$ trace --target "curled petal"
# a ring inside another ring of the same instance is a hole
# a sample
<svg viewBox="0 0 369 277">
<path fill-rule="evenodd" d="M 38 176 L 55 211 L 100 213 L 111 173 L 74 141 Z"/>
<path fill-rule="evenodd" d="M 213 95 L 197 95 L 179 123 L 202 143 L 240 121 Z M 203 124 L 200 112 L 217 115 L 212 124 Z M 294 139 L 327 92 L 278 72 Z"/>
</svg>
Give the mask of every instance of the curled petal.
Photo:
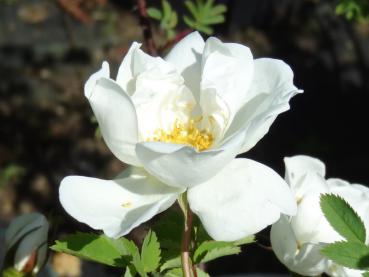
<svg viewBox="0 0 369 277">
<path fill-rule="evenodd" d="M 135 145 L 138 139 L 138 131 L 136 111 L 134 106 L 130 98 L 117 83 L 110 79 L 102 77 L 94 82 L 94 87 L 90 90 L 86 90 L 92 86 L 90 82 L 94 80 L 93 75 L 86 84 L 85 89 L 88 99 L 98 122 L 103 137 L 107 145 L 114 155 L 123 162 L 134 165 L 140 165 L 135 155 Z"/>
<path fill-rule="evenodd" d="M 207 105 L 210 96 L 215 97 L 220 97 L 225 103 L 230 111 L 229 120 L 231 121 L 234 116 L 247 99 L 247 92 L 251 84 L 254 68 L 253 58 L 249 48 L 240 44 L 234 43 L 223 43 L 218 39 L 211 37 L 206 42 L 203 54 L 202 63 L 201 88 L 200 105 L 206 117 L 217 112 L 209 109 L 212 106 Z M 212 102 L 216 102 L 214 99 Z"/>
<path fill-rule="evenodd" d="M 190 116 L 192 109 L 195 105 L 195 101 L 192 94 L 183 84 L 183 78 L 177 72 L 173 71 L 166 72 L 162 67 L 157 67 L 138 75 L 136 82 L 136 89 L 132 99 L 136 109 L 139 126 L 140 140 L 148 140 L 153 137 L 156 130 L 172 130 L 176 121 L 186 122 Z"/>
<path fill-rule="evenodd" d="M 330 243 L 336 241 L 341 240 L 341 238 L 336 231 L 333 230 L 333 229 L 325 218 L 321 210 L 320 205 L 320 200 L 321 192 L 308 192 L 300 201 L 298 207 L 297 215 L 291 218 L 291 225 L 294 231 L 296 236 L 301 244 L 306 243 L 321 243 L 319 242 Z"/>
<path fill-rule="evenodd" d="M 105 61 L 104 61 L 100 70 L 90 76 L 86 83 L 85 82 L 84 91 L 85 97 L 88 99 L 93 95 L 95 87 L 98 81 L 102 78 L 109 78 L 110 74 L 109 64 Z"/>
<path fill-rule="evenodd" d="M 127 94 L 131 96 L 134 92 L 134 75 L 133 68 L 132 64 L 133 64 L 132 58 L 134 54 L 141 46 L 141 44 L 136 42 L 133 42 L 127 53 L 124 58 L 118 70 L 116 81 L 123 89 Z"/>
<path fill-rule="evenodd" d="M 145 53 L 140 49 L 141 45 L 140 43 L 134 42 L 129 49 L 122 62 L 119 68 L 117 78 L 117 82 L 129 96 L 134 96 L 136 89 L 136 79 L 141 73 L 152 70 L 154 68 L 160 68 L 160 70 L 164 72 L 175 71 L 175 67 L 169 63 L 165 62 L 162 58 L 158 57 L 153 57 Z"/>
<path fill-rule="evenodd" d="M 326 170 L 324 163 L 318 159 L 309 156 L 301 155 L 297 155 L 292 157 L 284 157 L 285 169 L 286 169 L 285 174 L 285 178 L 288 184 L 292 187 L 296 186 L 302 179 L 306 174 L 310 173 L 314 173 L 324 178 Z"/>
<path fill-rule="evenodd" d="M 290 270 L 304 276 L 317 276 L 323 273 L 326 269 L 327 261 L 320 253 L 320 245 L 318 244 L 306 243 L 302 244 L 298 242 L 288 219 L 286 216 L 281 216 L 279 221 L 272 225 L 271 232 L 271 242 L 273 250 L 279 260 Z"/>
<path fill-rule="evenodd" d="M 234 158 L 243 139 L 242 134 L 236 137 L 225 145 L 218 149 L 199 152 L 192 147 L 183 145 L 157 142 L 147 142 L 137 144 L 136 149 L 137 156 L 146 170 L 163 182 L 172 186 L 185 188 L 197 185 L 211 178 L 216 174 Z"/>
<path fill-rule="evenodd" d="M 341 266 L 331 261 L 329 261 L 328 268 L 326 271 L 327 274 L 332 277 L 362 277 L 365 272 L 366 271 L 358 270 L 357 270 Z"/>
<path fill-rule="evenodd" d="M 244 159 L 235 159 L 211 179 L 203 183 L 188 190 L 188 200 L 192 211 L 198 215 L 209 235 L 216 240 L 229 241 L 233 241 L 258 232 L 279 219 L 281 213 L 292 215 L 296 214 L 296 204 L 290 190 L 282 178 L 270 168 L 252 160 Z"/>
<path fill-rule="evenodd" d="M 293 73 L 290 67 L 282 61 L 274 59 L 263 58 L 254 60 L 254 74 L 250 89 L 245 94 L 245 98 L 238 112 L 235 116 L 225 136 L 225 139 L 237 132 L 242 131 L 246 133 L 245 140 L 243 145 L 239 153 L 245 152 L 252 148 L 268 131 L 271 125 L 279 114 L 289 109 L 289 100 L 295 95 L 302 92 L 293 85 Z"/>
<path fill-rule="evenodd" d="M 329 191 L 329 187 L 325 179 L 319 175 L 313 172 L 308 172 L 300 178 L 298 182 L 287 183 L 290 185 L 290 186 L 295 195 L 296 201 L 299 202 L 306 196 L 313 195 L 318 195 L 318 196 L 322 193 L 328 193 Z M 319 200 L 316 201 L 319 202 Z"/>
<path fill-rule="evenodd" d="M 205 44 L 203 39 L 198 32 L 192 32 L 175 45 L 173 48 L 165 58 L 166 61 L 174 65 L 179 73 L 182 75 L 185 81 L 185 85 L 192 91 L 198 100 L 200 88 L 201 68 L 201 60 L 203 49 Z"/>
<path fill-rule="evenodd" d="M 172 205 L 181 191 L 167 186 L 161 183 L 146 173 L 143 169 L 137 168 L 128 168 L 116 180 L 104 180 L 79 176 L 71 176 L 64 178 L 60 185 L 59 192 L 60 201 L 65 210 L 73 217 L 79 221 L 87 224 L 94 229 L 101 229 L 109 237 L 117 238 L 130 232 L 132 229 L 168 208 Z"/>
</svg>

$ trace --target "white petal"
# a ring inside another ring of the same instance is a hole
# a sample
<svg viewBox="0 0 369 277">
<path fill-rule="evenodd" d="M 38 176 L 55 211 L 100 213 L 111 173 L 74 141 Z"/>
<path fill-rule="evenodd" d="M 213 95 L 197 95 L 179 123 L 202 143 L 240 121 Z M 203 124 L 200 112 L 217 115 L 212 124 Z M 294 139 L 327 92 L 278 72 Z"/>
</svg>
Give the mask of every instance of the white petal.
<svg viewBox="0 0 369 277">
<path fill-rule="evenodd" d="M 165 58 L 165 60 L 174 65 L 185 80 L 185 85 L 196 95 L 198 100 L 199 92 L 200 88 L 201 68 L 201 62 L 203 49 L 205 44 L 203 39 L 198 32 L 192 32 L 175 45 L 173 48 Z"/>
<path fill-rule="evenodd" d="M 157 68 L 163 72 L 164 73 L 177 72 L 175 66 L 167 62 L 163 59 L 160 57 L 153 57 L 147 54 L 140 49 L 137 49 L 133 54 L 133 61 L 132 65 L 133 71 L 133 76 L 137 76 L 142 73 L 153 69 Z"/>
<path fill-rule="evenodd" d="M 292 271 L 305 276 L 317 276 L 321 274 L 325 271 L 327 263 L 326 259 L 320 255 L 320 246 L 315 244 L 307 243 L 300 245 L 297 241 L 288 219 L 286 216 L 281 216 L 279 221 L 272 225 L 271 232 L 271 242 L 273 250 L 277 257 L 286 267 Z"/>
<path fill-rule="evenodd" d="M 112 80 L 103 77 L 97 80 L 92 90 L 87 92 L 87 87 L 90 87 L 90 82 L 91 78 L 87 83 L 85 88 L 86 94 L 96 117 L 103 137 L 106 143 L 109 148 L 117 158 L 126 163 L 134 165 L 140 165 L 135 155 L 135 145 L 138 139 L 138 135 L 137 118 L 135 108 L 129 96 L 125 93 L 119 85 Z"/>
<path fill-rule="evenodd" d="M 201 119 L 201 129 L 208 130 L 211 132 L 214 138 L 214 146 L 216 147 L 225 142 L 223 140 L 225 130 L 226 131 L 229 121 L 230 123 L 231 112 L 228 106 L 223 99 L 220 98 L 214 90 L 210 90 L 205 93 L 201 94 L 201 106 L 202 112 Z"/>
<path fill-rule="evenodd" d="M 63 179 L 59 189 L 59 195 L 61 203 L 65 210 L 72 216 L 79 221 L 87 224 L 94 229 L 102 229 L 107 236 L 117 238 L 130 232 L 132 229 L 168 208 L 172 205 L 181 191 L 166 186 L 150 176 L 142 169 L 131 167 L 124 171 L 122 175 L 117 179 L 113 180 L 104 180 L 79 176 L 70 176 Z"/>
<path fill-rule="evenodd" d="M 184 84 L 184 79 L 177 71 L 175 66 L 159 57 L 151 57 L 138 48 L 136 48 L 131 55 L 131 79 L 129 82 L 131 99 L 134 104 L 137 116 L 138 126 L 138 139 L 142 141 L 152 140 L 157 129 L 172 130 L 175 120 L 187 121 L 195 104 L 195 101 L 192 94 Z"/>
<path fill-rule="evenodd" d="M 175 67 L 169 63 L 165 62 L 162 58 L 158 57 L 153 57 L 143 52 L 140 48 L 141 44 L 134 42 L 131 46 L 129 50 L 123 60 L 118 72 L 117 78 L 117 82 L 129 96 L 133 96 L 136 90 L 136 78 L 142 73 L 152 69 L 158 67 L 166 72 L 171 71 L 175 71 Z"/>
<path fill-rule="evenodd" d="M 291 225 L 295 233 L 296 237 L 300 244 L 307 243 L 319 243 L 321 242 L 330 243 L 341 239 L 337 232 L 333 230 L 333 229 L 325 218 L 321 210 L 320 205 L 320 192 L 310 192 L 304 196 L 299 203 L 297 212 L 296 216 L 292 217 L 291 221 Z"/>
<path fill-rule="evenodd" d="M 279 114 L 289 109 L 289 101 L 291 97 L 303 91 L 297 89 L 293 84 L 293 73 L 290 67 L 286 64 L 279 60 L 263 58 L 254 60 L 254 77 L 251 83 L 251 87 L 245 94 L 246 99 L 242 103 L 243 105 L 238 112 L 232 122 L 225 136 L 226 137 L 231 136 L 236 132 L 242 131 L 246 132 L 245 140 L 244 144 L 239 153 L 245 152 L 252 148 L 268 131 L 271 125 Z"/>
<path fill-rule="evenodd" d="M 218 39 L 211 37 L 206 42 L 203 54 L 202 64 L 201 87 L 200 104 L 203 111 L 204 115 L 209 115 L 214 111 L 208 111 L 208 107 L 207 104 L 209 95 L 219 96 L 229 108 L 230 114 L 231 119 L 244 104 L 248 97 L 247 92 L 251 84 L 254 68 L 253 58 L 249 48 L 240 44 L 232 43 L 223 43 Z"/>
<path fill-rule="evenodd" d="M 243 140 L 242 134 L 218 149 L 204 151 L 200 152 L 189 146 L 157 142 L 147 142 L 137 144 L 136 150 L 137 156 L 146 170 L 163 182 L 172 186 L 185 188 L 197 185 L 211 178 L 234 158 L 240 145 Z"/>
<path fill-rule="evenodd" d="M 288 184 L 293 187 L 297 185 L 307 173 L 314 173 L 324 178 L 326 170 L 325 165 L 321 160 L 309 156 L 301 155 L 297 155 L 292 157 L 284 157 L 285 169 L 285 178 Z"/>
<path fill-rule="evenodd" d="M 139 124 L 140 141 L 145 141 L 153 138 L 156 130 L 161 129 L 168 131 L 172 130 L 176 121 L 187 122 L 192 110 L 195 105 L 195 101 L 191 93 L 183 84 L 183 78 L 175 71 L 168 71 L 160 65 L 142 73 L 137 77 L 136 84 L 136 90 L 132 98 L 135 105 Z"/>
<path fill-rule="evenodd" d="M 102 78 L 109 78 L 110 74 L 109 64 L 105 61 L 104 61 L 100 70 L 90 76 L 86 83 L 85 82 L 84 91 L 85 97 L 89 99 L 92 95 L 94 92 L 95 87 L 98 81 Z"/>
<path fill-rule="evenodd" d="M 357 270 L 344 267 L 329 261 L 328 269 L 326 271 L 327 274 L 332 277 L 362 277 L 365 271 Z"/>
<path fill-rule="evenodd" d="M 294 215 L 296 211 L 296 204 L 290 190 L 284 180 L 270 168 L 257 162 L 246 159 L 235 159 L 216 175 L 211 179 L 199 185 L 188 190 L 188 200 L 192 211 L 198 215 L 209 235 L 216 240 L 231 241 L 239 239 L 258 232 L 279 219 L 281 213 L 290 215 Z"/>
<path fill-rule="evenodd" d="M 133 78 L 134 80 L 132 56 L 134 55 L 135 51 L 141 47 L 141 43 L 133 42 L 127 53 L 124 58 L 119 68 L 116 81 L 123 89 L 127 94 L 131 96 L 134 92 L 134 83 Z"/>
<path fill-rule="evenodd" d="M 325 193 L 329 192 L 329 187 L 325 179 L 319 175 L 314 172 L 308 172 L 300 178 L 297 182 L 288 183 L 290 186 L 292 190 L 295 195 L 297 202 L 301 201 L 305 196 L 310 194 L 311 193 L 319 194 L 321 193 Z"/>
</svg>

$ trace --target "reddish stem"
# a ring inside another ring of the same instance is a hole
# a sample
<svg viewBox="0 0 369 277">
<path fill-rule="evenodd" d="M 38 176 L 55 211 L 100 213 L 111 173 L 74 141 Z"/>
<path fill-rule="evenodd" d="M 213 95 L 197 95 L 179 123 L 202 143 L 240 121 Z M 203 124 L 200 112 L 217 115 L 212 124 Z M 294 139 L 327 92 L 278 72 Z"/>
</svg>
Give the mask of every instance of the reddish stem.
<svg viewBox="0 0 369 277">
<path fill-rule="evenodd" d="M 190 250 L 192 224 L 193 216 L 193 215 L 191 210 L 187 207 L 187 215 L 185 216 L 184 233 L 183 231 L 182 243 L 181 256 L 183 275 L 185 277 L 192 277 L 191 274 Z"/>
<path fill-rule="evenodd" d="M 137 5 L 139 14 L 141 28 L 142 28 L 145 45 L 149 54 L 155 56 L 157 55 L 157 51 L 153 37 L 150 21 L 148 17 L 146 1 L 144 0 L 136 0 Z"/>
<path fill-rule="evenodd" d="M 192 264 L 192 267 L 193 277 L 197 277 L 197 269 L 195 264 Z"/>
</svg>

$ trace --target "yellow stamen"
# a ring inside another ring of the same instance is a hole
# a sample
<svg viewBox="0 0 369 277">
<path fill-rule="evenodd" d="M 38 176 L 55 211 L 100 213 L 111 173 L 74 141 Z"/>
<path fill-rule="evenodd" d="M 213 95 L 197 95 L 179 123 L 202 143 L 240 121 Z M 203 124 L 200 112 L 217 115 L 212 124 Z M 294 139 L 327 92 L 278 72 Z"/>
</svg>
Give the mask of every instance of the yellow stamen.
<svg viewBox="0 0 369 277">
<path fill-rule="evenodd" d="M 200 119 L 192 119 L 186 124 L 175 121 L 174 125 L 171 131 L 167 131 L 162 129 L 155 130 L 153 137 L 147 141 L 155 141 L 166 142 L 170 143 L 191 145 L 199 151 L 205 150 L 211 147 L 214 140 L 213 135 L 207 130 L 200 130 L 196 127 L 196 123 L 198 123 Z"/>
</svg>

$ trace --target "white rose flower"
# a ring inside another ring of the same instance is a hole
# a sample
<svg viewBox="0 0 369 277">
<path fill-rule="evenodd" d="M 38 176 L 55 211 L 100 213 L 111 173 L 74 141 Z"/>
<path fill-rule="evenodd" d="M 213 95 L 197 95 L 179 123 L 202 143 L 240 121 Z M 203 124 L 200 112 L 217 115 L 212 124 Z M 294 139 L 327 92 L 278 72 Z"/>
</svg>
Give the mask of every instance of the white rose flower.
<svg viewBox="0 0 369 277">
<path fill-rule="evenodd" d="M 289 66 L 280 60 L 270 59 L 253 59 L 250 49 L 245 46 L 234 43 L 223 43 L 212 36 L 205 43 L 199 33 L 195 32 L 181 40 L 164 59 L 147 55 L 140 48 L 140 44 L 133 43 L 119 69 L 116 81 L 110 78 L 108 64 L 104 62 L 100 71 L 91 76 L 85 86 L 85 94 L 91 105 L 100 127 L 105 142 L 118 159 L 132 166 L 114 180 L 102 180 L 71 175 L 62 181 L 60 189 L 60 199 L 63 206 L 72 216 L 96 229 L 103 229 L 108 236 L 118 237 L 128 233 L 131 229 L 171 206 L 179 194 L 187 190 L 190 207 L 200 218 L 210 235 L 216 240 L 234 240 L 259 231 L 277 220 L 281 213 L 291 215 L 295 213 L 296 205 L 286 183 L 269 167 L 248 159 L 235 159 L 236 155 L 248 151 L 265 135 L 278 114 L 289 109 L 289 99 L 300 91 L 293 84 L 293 73 Z"/>
<path fill-rule="evenodd" d="M 6 252 L 5 261 L 13 261 L 12 265 L 17 270 L 21 272 L 36 274 L 46 262 L 47 252 L 48 247 L 47 244 L 49 225 L 45 217 L 38 213 L 30 213 L 15 218 L 10 224 L 5 233 L 5 250 Z M 10 253 L 15 255 L 13 257 L 9 257 Z"/>
<path fill-rule="evenodd" d="M 325 272 L 331 276 L 344 277 L 348 277 L 361 276 L 361 271 L 346 268 L 338 265 L 324 258 L 320 253 L 320 249 L 324 244 L 344 240 L 329 224 L 320 208 L 320 197 L 322 193 L 332 193 L 340 196 L 346 200 L 361 217 L 366 227 L 369 228 L 369 189 L 365 186 L 354 184 L 352 185 L 345 181 L 340 179 L 331 179 L 325 180 L 325 166 L 320 160 L 307 156 L 300 156 L 285 158 L 286 173 L 285 178 L 295 195 L 297 205 L 297 214 L 292 217 L 282 216 L 280 220 L 272 226 L 271 233 L 271 241 L 273 249 L 278 259 L 292 271 L 305 276 L 316 276 Z M 369 234 L 367 234 L 366 243 L 369 243 Z"/>
</svg>

